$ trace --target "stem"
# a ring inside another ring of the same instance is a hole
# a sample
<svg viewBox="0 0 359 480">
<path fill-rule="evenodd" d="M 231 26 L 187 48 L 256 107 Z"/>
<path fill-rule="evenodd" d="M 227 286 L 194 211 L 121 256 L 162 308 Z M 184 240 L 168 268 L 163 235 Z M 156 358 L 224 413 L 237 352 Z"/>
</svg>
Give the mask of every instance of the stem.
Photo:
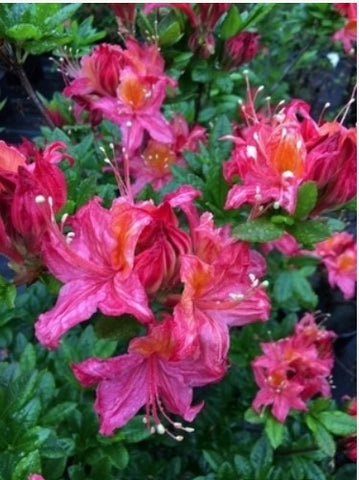
<svg viewBox="0 0 359 480">
<path fill-rule="evenodd" d="M 38 97 L 31 84 L 21 64 L 17 64 L 14 70 L 18 76 L 20 80 L 23 87 L 44 118 L 46 122 L 51 128 L 55 128 L 55 125 L 41 102 Z"/>
</svg>

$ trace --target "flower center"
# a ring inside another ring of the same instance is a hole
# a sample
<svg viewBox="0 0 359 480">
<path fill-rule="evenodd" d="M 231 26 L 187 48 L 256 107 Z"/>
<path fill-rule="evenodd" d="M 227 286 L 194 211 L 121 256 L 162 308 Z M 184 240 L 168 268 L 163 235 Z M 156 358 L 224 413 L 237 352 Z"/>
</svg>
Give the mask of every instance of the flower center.
<svg viewBox="0 0 359 480">
<path fill-rule="evenodd" d="M 176 154 L 172 151 L 168 145 L 161 143 L 156 141 L 150 140 L 143 154 L 144 161 L 147 166 L 162 175 L 164 175 L 170 172 L 170 165 L 174 163 L 176 159 Z"/>
<path fill-rule="evenodd" d="M 338 257 L 338 268 L 340 272 L 344 273 L 348 273 L 352 271 L 355 271 L 355 267 L 356 263 L 355 256 L 349 253 L 344 253 Z"/>
<path fill-rule="evenodd" d="M 118 94 L 122 101 L 134 109 L 138 109 L 142 107 L 145 103 L 147 98 L 151 95 L 150 90 L 143 85 L 138 77 L 132 76 L 128 76 L 123 78 L 118 88 Z"/>
<path fill-rule="evenodd" d="M 286 128 L 282 128 L 279 139 L 278 137 L 271 140 L 267 146 L 269 153 L 270 160 L 272 165 L 278 172 L 282 174 L 285 172 L 292 172 L 295 177 L 301 176 L 303 172 L 303 162 L 305 153 L 303 147 L 303 143 L 300 136 L 295 132 L 288 131 Z"/>
</svg>

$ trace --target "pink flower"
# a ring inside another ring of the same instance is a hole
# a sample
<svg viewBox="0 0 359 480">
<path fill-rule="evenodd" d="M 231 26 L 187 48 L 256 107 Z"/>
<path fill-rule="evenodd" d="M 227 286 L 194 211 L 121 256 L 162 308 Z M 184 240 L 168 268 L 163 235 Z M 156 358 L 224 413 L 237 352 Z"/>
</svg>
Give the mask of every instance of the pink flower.
<svg viewBox="0 0 359 480">
<path fill-rule="evenodd" d="M 260 389 L 252 404 L 254 410 L 259 411 L 262 406 L 272 405 L 272 413 L 279 421 L 283 423 L 291 409 L 303 410 L 307 409 L 305 401 L 317 394 L 325 396 L 330 396 L 330 387 L 327 378 L 330 374 L 333 364 L 332 343 L 336 336 L 333 332 L 329 332 L 318 328 L 315 323 L 313 315 L 307 313 L 297 325 L 293 335 L 275 342 L 262 343 L 261 348 L 264 354 L 254 359 L 252 366 L 255 380 Z"/>
<path fill-rule="evenodd" d="M 14 268 L 17 272 L 15 279 L 16 283 L 26 283 L 32 281 L 38 274 L 42 267 L 40 256 L 40 248 L 42 237 L 47 225 L 44 215 L 48 219 L 62 208 L 65 203 L 67 195 L 65 177 L 56 164 L 64 158 L 72 160 L 69 156 L 61 151 L 66 146 L 61 142 L 50 143 L 43 151 L 38 150 L 31 142 L 21 145 L 19 150 L 0 141 L 0 235 L 1 241 L 0 252 L 9 257 L 14 263 Z M 51 205 L 40 208 L 36 201 L 37 197 L 46 197 L 51 198 Z"/>
<path fill-rule="evenodd" d="M 252 404 L 254 410 L 259 412 L 261 407 L 272 405 L 271 411 L 273 415 L 279 422 L 283 423 L 291 409 L 302 410 L 307 410 L 305 402 L 300 397 L 303 387 L 297 383 L 288 381 L 286 371 L 279 368 L 267 371 L 264 373 L 262 369 L 256 367 L 253 361 L 253 367 L 255 379 L 257 384 L 260 388 Z"/>
<path fill-rule="evenodd" d="M 295 238 L 287 232 L 283 232 L 285 233 L 278 239 L 270 242 L 267 242 L 261 245 L 261 251 L 266 254 L 275 249 L 276 249 L 284 255 L 287 256 L 295 256 L 302 255 L 303 251 Z"/>
<path fill-rule="evenodd" d="M 318 188 L 318 201 L 313 213 L 314 214 L 324 211 L 348 201 L 354 197 L 356 193 L 356 177 L 357 167 L 356 163 L 357 151 L 357 143 L 356 130 L 353 128 L 347 129 L 338 123 L 334 122 L 326 122 L 318 129 L 318 136 L 307 143 L 308 154 L 306 160 L 306 172 L 304 180 L 314 180 Z"/>
<path fill-rule="evenodd" d="M 37 338 L 47 348 L 56 348 L 62 335 L 75 325 L 87 319 L 99 308 L 105 315 L 118 316 L 128 312 L 142 322 L 149 322 L 152 318 L 152 314 L 147 305 L 147 296 L 137 274 L 133 271 L 135 250 L 139 236 L 151 219 L 146 212 L 134 208 L 124 199 L 117 200 L 113 209 L 109 211 L 101 207 L 98 199 L 93 199 L 78 211 L 70 221 L 73 231 L 65 238 L 54 225 L 47 231 L 43 245 L 43 254 L 45 262 L 51 273 L 64 283 L 56 303 L 52 310 L 41 315 L 35 326 Z"/>
<path fill-rule="evenodd" d="M 355 294 L 357 251 L 356 244 L 352 235 L 345 232 L 335 234 L 328 239 L 317 244 L 314 253 L 320 257 L 328 272 L 328 280 L 331 287 L 338 287 L 343 293 L 345 299 L 351 299 Z"/>
<path fill-rule="evenodd" d="M 233 185 L 227 196 L 225 208 L 237 208 L 246 203 L 252 205 L 251 217 L 259 216 L 270 207 L 275 209 L 282 208 L 292 215 L 296 209 L 298 187 L 305 181 L 315 181 L 319 191 L 317 204 L 311 213 L 313 215 L 332 208 L 351 199 L 356 193 L 356 136 L 353 129 L 347 129 L 335 122 L 328 122 L 320 126 L 310 117 L 308 105 L 301 101 L 295 100 L 277 114 L 263 115 L 257 116 L 252 96 L 250 96 L 249 103 L 241 110 L 249 126 L 238 130 L 236 136 L 228 138 L 236 143 L 230 160 L 224 164 L 224 177 L 230 183 L 236 175 L 242 183 Z"/>
<path fill-rule="evenodd" d="M 200 142 L 204 142 L 206 138 L 205 129 L 196 124 L 190 131 L 184 118 L 180 115 L 176 115 L 169 124 L 173 134 L 173 143 L 164 143 L 149 139 L 141 156 L 137 156 L 131 158 L 130 165 L 132 176 L 136 179 L 132 186 L 132 190 L 135 195 L 149 182 L 155 191 L 160 189 L 172 179 L 172 175 L 170 167 L 173 165 L 185 165 L 183 154 L 184 150 L 197 151 Z"/>
<path fill-rule="evenodd" d="M 249 251 L 247 244 L 235 241 L 230 235 L 227 228 L 220 229 L 214 229 L 211 215 L 207 213 L 202 216 L 198 225 L 191 228 L 194 254 L 181 256 L 181 280 L 184 284 L 184 289 L 179 302 L 175 307 L 174 314 L 177 328 L 186 330 L 186 342 L 183 347 L 185 353 L 197 351 L 205 363 L 221 366 L 221 361 L 226 356 L 229 344 L 228 337 L 228 326 L 239 326 L 259 320 L 267 320 L 269 312 L 269 303 L 268 298 L 258 278 L 265 272 L 265 262 L 259 254 Z M 208 352 L 203 352 L 203 345 L 207 345 Z"/>
<path fill-rule="evenodd" d="M 73 97 L 81 106 L 94 112 L 98 112 L 119 125 L 121 129 L 123 146 L 130 153 L 137 149 L 141 142 L 146 130 L 155 141 L 167 143 L 172 142 L 172 134 L 168 123 L 160 112 L 160 108 L 165 97 L 166 93 L 165 89 L 167 85 L 175 86 L 176 82 L 164 74 L 164 62 L 156 45 L 141 45 L 132 38 L 128 38 L 126 42 L 126 49 L 116 46 L 104 44 L 97 46 L 91 54 L 82 58 L 80 69 L 68 69 L 68 75 L 76 78 L 64 89 L 65 95 Z"/>
<path fill-rule="evenodd" d="M 173 335 L 172 319 L 169 317 L 161 322 L 151 325 L 148 336 L 135 338 L 130 342 L 129 353 L 109 359 L 99 359 L 93 358 L 72 366 L 74 374 L 83 386 L 98 384 L 95 410 L 101 418 L 100 433 L 107 435 L 111 435 L 115 429 L 123 426 L 143 407 L 145 407 L 145 421 L 149 428 L 153 426 L 155 431 L 162 433 L 166 432 L 177 440 L 182 439 L 175 436 L 163 425 L 168 423 L 175 428 L 181 428 L 180 424 L 172 422 L 165 411 L 181 416 L 188 421 L 192 421 L 203 406 L 203 402 L 195 406 L 191 406 L 192 400 L 192 386 L 198 383 L 195 362 L 173 360 L 180 340 Z M 209 379 L 203 379 L 204 383 Z"/>
<path fill-rule="evenodd" d="M 334 41 L 338 41 L 342 43 L 344 51 L 348 53 L 352 50 L 357 40 L 357 3 L 334 3 L 333 5 L 346 19 L 346 23 L 343 28 L 338 31 L 334 34 L 332 38 Z"/>
<path fill-rule="evenodd" d="M 41 475 L 37 474 L 33 474 L 29 476 L 27 480 L 45 480 Z"/>
</svg>

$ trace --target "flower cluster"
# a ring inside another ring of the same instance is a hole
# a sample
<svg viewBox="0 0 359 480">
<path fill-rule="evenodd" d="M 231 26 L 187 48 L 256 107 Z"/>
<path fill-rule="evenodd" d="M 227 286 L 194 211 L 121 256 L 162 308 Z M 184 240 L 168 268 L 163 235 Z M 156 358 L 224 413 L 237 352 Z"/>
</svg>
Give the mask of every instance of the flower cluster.
<svg viewBox="0 0 359 480">
<path fill-rule="evenodd" d="M 261 343 L 261 347 L 264 354 L 256 358 L 252 363 L 255 380 L 260 389 L 252 404 L 254 410 L 259 412 L 262 407 L 272 405 L 271 412 L 278 421 L 283 423 L 291 409 L 307 410 L 306 401 L 319 393 L 324 396 L 330 396 L 330 386 L 328 380 L 333 364 L 332 343 L 336 336 L 334 332 L 328 331 L 318 328 L 312 314 L 307 313 L 296 326 L 295 333 L 291 336 L 275 342 Z"/>
<path fill-rule="evenodd" d="M 121 153 L 116 160 L 120 164 L 126 164 L 126 157 L 131 157 L 130 173 L 135 181 L 132 191 L 135 195 L 149 182 L 156 191 L 173 178 L 169 167 L 173 164 L 184 165 L 182 154 L 184 149 L 196 151 L 200 142 L 206 142 L 206 133 L 204 127 L 194 126 L 191 131 L 185 119 L 178 113 L 169 123 L 160 111 L 166 95 L 166 87 L 176 87 L 176 81 L 164 74 L 164 63 L 157 45 L 140 44 L 129 36 L 125 49 L 115 45 L 101 44 L 95 48 L 91 54 L 82 58 L 80 68 L 66 66 L 67 77 L 75 77 L 64 90 L 64 94 L 74 99 L 80 109 L 90 110 L 94 122 L 104 117 L 116 123 L 120 128 L 122 136 L 122 144 Z"/>
<path fill-rule="evenodd" d="M 42 236 L 45 230 L 44 215 L 51 218 L 51 211 L 57 213 L 64 205 L 67 198 L 65 177 L 57 165 L 62 159 L 66 158 L 72 161 L 70 156 L 60 152 L 68 147 L 62 142 L 55 142 L 48 145 L 43 151 L 39 150 L 29 141 L 25 141 L 17 149 L 0 140 L 0 253 L 8 257 L 11 261 L 16 272 L 16 283 L 29 283 L 35 278 L 42 267 L 40 253 Z M 35 200 L 40 196 L 45 196 L 50 200 L 46 209 L 40 209 Z"/>
<path fill-rule="evenodd" d="M 233 185 L 228 194 L 226 205 L 227 209 L 237 208 L 245 204 L 252 205 L 252 217 L 260 215 L 269 207 L 282 208 L 290 214 L 294 213 L 297 203 L 298 188 L 303 182 L 314 181 L 318 189 L 318 201 L 313 214 L 328 210 L 353 198 L 356 192 L 356 132 L 354 128 L 347 129 L 338 122 L 326 122 L 319 124 L 310 117 L 310 106 L 301 100 L 294 100 L 277 111 L 257 114 L 254 105 L 254 99 L 250 93 L 248 104 L 242 106 L 241 111 L 247 123 L 246 127 L 237 129 L 236 136 L 229 137 L 235 144 L 231 159 L 224 164 L 224 177 L 230 184 L 237 175 L 242 183 Z"/>
<path fill-rule="evenodd" d="M 205 212 L 200 216 L 192 202 L 200 192 L 184 185 L 176 192 L 168 195 L 158 207 L 151 201 L 133 203 L 124 196 L 115 200 L 110 209 L 103 208 L 98 199 L 93 199 L 62 225 L 70 231 L 64 235 L 55 223 L 49 222 L 42 244 L 43 258 L 50 272 L 64 283 L 53 309 L 41 315 L 35 326 L 37 338 L 47 348 L 56 348 L 62 335 L 77 324 L 88 319 L 98 310 L 108 316 L 120 317 L 123 313 L 130 314 L 147 329 L 146 336 L 131 339 L 127 354 L 108 359 L 91 358 L 73 366 L 74 374 L 83 386 L 99 384 L 95 409 L 101 418 L 101 432 L 107 435 L 123 425 L 145 405 L 146 422 L 160 433 L 164 431 L 163 421 L 171 422 L 165 411 L 180 415 L 187 421 L 192 421 L 203 405 L 191 406 L 193 387 L 220 380 L 226 372 L 229 341 L 229 328 L 268 318 L 270 306 L 264 283 L 259 280 L 265 273 L 266 263 L 259 253 L 250 250 L 247 244 L 236 240 L 230 235 L 229 227 L 215 228 L 211 213 Z M 181 228 L 174 208 L 179 208 L 186 216 L 188 224 L 186 229 Z M 158 313 L 155 317 L 152 307 L 155 303 Z M 114 322 L 122 322 L 118 317 Z"/>
<path fill-rule="evenodd" d="M 346 232 L 341 232 L 333 235 L 326 240 L 317 244 L 314 253 L 320 257 L 328 272 L 328 280 L 331 287 L 337 286 L 343 293 L 346 300 L 353 298 L 355 294 L 357 254 L 357 247 L 353 236 Z"/>
</svg>

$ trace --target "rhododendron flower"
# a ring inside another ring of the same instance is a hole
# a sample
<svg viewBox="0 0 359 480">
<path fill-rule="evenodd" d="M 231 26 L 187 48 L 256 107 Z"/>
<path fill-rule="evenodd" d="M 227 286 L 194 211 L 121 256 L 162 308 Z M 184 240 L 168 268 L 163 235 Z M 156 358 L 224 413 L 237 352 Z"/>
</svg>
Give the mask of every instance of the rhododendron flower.
<svg viewBox="0 0 359 480">
<path fill-rule="evenodd" d="M 333 332 L 327 332 L 318 328 L 315 323 L 313 315 L 307 313 L 297 325 L 294 335 L 275 342 L 261 343 L 263 354 L 255 359 L 252 363 L 253 372 L 257 384 L 260 388 L 252 404 L 253 409 L 258 412 L 264 406 L 272 405 L 272 413 L 279 421 L 283 423 L 291 409 L 302 410 L 307 410 L 305 401 L 317 394 L 325 396 L 330 396 L 330 387 L 327 378 L 330 374 L 333 363 L 332 342 L 336 337 Z"/>
<path fill-rule="evenodd" d="M 64 175 L 56 164 L 64 158 L 73 159 L 60 151 L 66 147 L 62 142 L 56 142 L 49 144 L 42 152 L 29 142 L 17 149 L 8 145 L 0 140 L 0 237 L 1 241 L 0 252 L 4 254 L 14 262 L 14 269 L 18 272 L 15 281 L 21 283 L 30 281 L 36 276 L 41 265 L 39 257 L 42 235 L 46 229 L 45 212 L 44 208 L 40 209 L 35 200 L 39 196 L 45 196 L 51 199 L 51 208 L 47 206 L 46 213 L 48 219 L 62 208 L 66 200 L 66 185 Z"/>
<path fill-rule="evenodd" d="M 308 153 L 306 160 L 306 172 L 303 180 L 312 180 L 316 182 L 318 189 L 318 202 L 312 214 L 315 214 L 346 202 L 353 198 L 356 194 L 357 152 L 357 137 L 355 128 L 347 129 L 336 122 L 325 122 L 318 130 L 318 136 L 314 137 L 306 144 Z"/>
<path fill-rule="evenodd" d="M 351 51 L 357 40 L 357 3 L 333 3 L 333 5 L 346 19 L 346 23 L 343 28 L 336 32 L 332 37 L 334 41 L 339 41 L 342 43 L 344 51 L 347 53 Z"/>
<path fill-rule="evenodd" d="M 328 272 L 328 281 L 332 288 L 336 286 L 344 293 L 344 298 L 348 300 L 355 295 L 356 272 L 357 254 L 357 248 L 355 240 L 351 234 L 345 232 L 335 233 L 335 234 L 328 239 L 317 244 L 314 253 L 320 257 Z"/>
<path fill-rule="evenodd" d="M 224 164 L 224 177 L 230 183 L 236 175 L 242 182 L 233 186 L 228 194 L 225 208 L 237 208 L 246 202 L 253 206 L 251 216 L 258 216 L 269 207 L 285 209 L 288 213 L 293 214 L 296 208 L 298 187 L 306 181 L 315 181 L 319 190 L 317 207 L 313 210 L 313 214 L 329 209 L 347 201 L 355 195 L 356 187 L 356 137 L 354 129 L 346 129 L 336 122 L 328 122 L 319 127 L 309 114 L 309 107 L 303 102 L 295 100 L 277 114 L 271 114 L 267 117 L 257 117 L 252 98 L 250 98 L 249 105 L 241 111 L 245 116 L 248 126 L 237 131 L 237 136 L 229 137 L 235 144 L 231 159 Z"/>
<path fill-rule="evenodd" d="M 27 480 L 45 480 L 41 475 L 37 474 L 33 474 L 29 476 Z"/>
<path fill-rule="evenodd" d="M 159 111 L 166 94 L 165 89 L 167 85 L 175 86 L 176 82 L 164 74 L 164 62 L 156 45 L 139 45 L 134 39 L 128 38 L 126 42 L 126 49 L 116 46 L 104 44 L 98 45 L 90 55 L 83 57 L 80 70 L 67 72 L 75 78 L 64 90 L 65 95 L 73 97 L 80 105 L 92 111 L 99 111 L 106 117 L 119 125 L 122 133 L 122 144 L 129 153 L 134 151 L 141 143 L 144 131 L 147 131 L 154 140 L 167 143 L 172 141 L 172 134 L 168 123 Z"/>
<path fill-rule="evenodd" d="M 229 38 L 225 43 L 224 52 L 224 64 L 228 70 L 234 69 L 238 67 L 244 63 L 250 62 L 256 55 L 258 51 L 259 47 L 259 34 L 247 31 L 242 31 L 242 32 L 233 37 Z"/>
<path fill-rule="evenodd" d="M 133 271 L 135 250 L 138 238 L 145 227 L 151 220 L 149 215 L 139 209 L 135 209 L 124 199 L 119 199 L 111 212 L 100 206 L 98 199 L 93 199 L 78 211 L 70 223 L 74 232 L 67 233 L 67 239 L 61 234 L 55 225 L 48 229 L 43 241 L 43 254 L 45 262 L 51 273 L 64 283 L 54 308 L 40 316 L 35 326 L 37 338 L 47 348 L 57 348 L 60 337 L 76 324 L 88 319 L 99 308 L 105 315 L 116 316 L 126 313 L 133 314 L 140 322 L 148 322 L 153 316 L 147 305 L 147 296 L 137 274 Z"/>
<path fill-rule="evenodd" d="M 180 339 L 175 336 L 173 330 L 172 319 L 168 317 L 161 322 L 150 326 L 150 330 L 147 336 L 133 339 L 129 346 L 129 353 L 109 359 L 101 359 L 91 358 L 80 363 L 72 366 L 74 374 L 83 386 L 98 384 L 95 410 L 101 418 L 100 432 L 106 435 L 111 435 L 115 429 L 125 425 L 141 408 L 145 407 L 145 421 L 150 428 L 151 424 L 159 434 L 165 432 L 180 441 L 182 437 L 174 436 L 162 423 L 170 423 L 172 428 L 184 428 L 177 422 L 172 422 L 165 411 L 181 416 L 188 421 L 192 421 L 203 406 L 203 402 L 192 407 L 192 389 L 194 385 L 207 383 L 219 378 L 215 376 L 206 378 L 197 373 L 196 362 L 180 361 L 174 360 Z"/>
<path fill-rule="evenodd" d="M 172 175 L 170 167 L 175 164 L 180 165 L 185 165 L 182 155 L 185 150 L 197 151 L 200 142 L 204 142 L 206 139 L 205 129 L 197 124 L 190 130 L 186 121 L 181 115 L 177 115 L 170 121 L 170 126 L 172 130 L 174 139 L 172 143 L 164 143 L 149 139 L 147 144 L 141 155 L 131 158 L 130 165 L 132 175 L 135 180 L 131 187 L 134 194 L 139 193 L 148 182 L 155 190 L 159 190 L 172 179 Z"/>
<path fill-rule="evenodd" d="M 259 254 L 250 251 L 247 244 L 237 241 L 230 236 L 227 228 L 214 229 L 212 216 L 207 212 L 201 217 L 197 226 L 191 225 L 194 255 L 183 255 L 181 259 L 181 280 L 184 284 L 184 289 L 179 302 L 174 310 L 174 316 L 178 327 L 186 331 L 187 342 L 185 346 L 185 352 L 197 349 L 200 355 L 205 343 L 209 344 L 207 357 L 214 366 L 226 354 L 228 347 L 228 326 L 239 326 L 259 320 L 267 320 L 270 308 L 268 298 L 259 279 L 265 273 L 265 262 Z M 201 332 L 207 332 L 205 341 Z"/>
</svg>

